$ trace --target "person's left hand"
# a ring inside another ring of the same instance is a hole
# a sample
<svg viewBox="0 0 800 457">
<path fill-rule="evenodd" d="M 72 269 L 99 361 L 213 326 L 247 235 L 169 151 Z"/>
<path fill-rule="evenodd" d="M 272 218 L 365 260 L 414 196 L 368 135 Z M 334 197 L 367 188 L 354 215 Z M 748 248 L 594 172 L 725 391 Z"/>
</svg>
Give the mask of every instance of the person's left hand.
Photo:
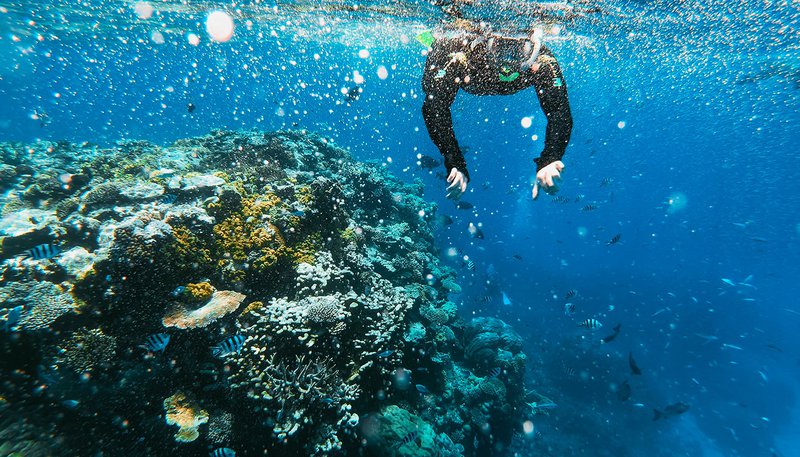
<svg viewBox="0 0 800 457">
<path fill-rule="evenodd" d="M 555 183 L 555 180 L 561 180 L 561 173 L 565 167 L 562 161 L 556 161 L 549 164 L 538 171 L 532 191 L 532 198 L 535 200 L 538 196 L 539 189 L 538 188 L 541 184 L 543 190 L 548 193 L 557 190 Z"/>
<path fill-rule="evenodd" d="M 447 178 L 447 182 L 450 184 L 447 188 L 447 198 L 451 199 L 458 200 L 466 190 L 467 186 L 467 180 L 464 174 L 456 168 L 452 168 L 450 173 Z"/>
</svg>

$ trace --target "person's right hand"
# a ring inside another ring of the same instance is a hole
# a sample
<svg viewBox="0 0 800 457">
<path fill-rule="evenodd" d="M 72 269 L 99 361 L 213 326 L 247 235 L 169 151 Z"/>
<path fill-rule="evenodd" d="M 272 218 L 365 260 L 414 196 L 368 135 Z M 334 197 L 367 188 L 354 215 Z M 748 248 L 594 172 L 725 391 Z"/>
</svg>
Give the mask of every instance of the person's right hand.
<svg viewBox="0 0 800 457">
<path fill-rule="evenodd" d="M 464 174 L 456 168 L 452 168 L 447 178 L 447 182 L 450 184 L 447 188 L 447 198 L 458 200 L 465 191 L 467 187 L 467 180 Z"/>
</svg>

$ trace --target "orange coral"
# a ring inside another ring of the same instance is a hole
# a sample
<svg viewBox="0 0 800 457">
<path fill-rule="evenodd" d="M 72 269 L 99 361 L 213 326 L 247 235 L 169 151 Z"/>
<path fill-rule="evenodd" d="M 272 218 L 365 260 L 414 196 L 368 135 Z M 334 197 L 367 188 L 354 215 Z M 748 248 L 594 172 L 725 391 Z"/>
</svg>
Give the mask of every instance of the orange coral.
<svg viewBox="0 0 800 457">
<path fill-rule="evenodd" d="M 201 409 L 197 403 L 182 392 L 178 391 L 173 395 L 164 400 L 163 405 L 166 412 L 166 423 L 169 425 L 177 425 L 180 430 L 174 435 L 177 442 L 191 442 L 199 437 L 198 426 L 204 423 L 208 422 L 209 416 L 207 412 Z"/>
<path fill-rule="evenodd" d="M 201 328 L 206 326 L 220 318 L 236 310 L 246 297 L 242 294 L 232 291 L 215 291 L 213 295 L 208 303 L 202 307 L 194 310 L 188 310 L 184 306 L 180 305 L 175 306 L 162 320 L 164 327 L 176 327 L 181 329 L 192 328 Z"/>
</svg>

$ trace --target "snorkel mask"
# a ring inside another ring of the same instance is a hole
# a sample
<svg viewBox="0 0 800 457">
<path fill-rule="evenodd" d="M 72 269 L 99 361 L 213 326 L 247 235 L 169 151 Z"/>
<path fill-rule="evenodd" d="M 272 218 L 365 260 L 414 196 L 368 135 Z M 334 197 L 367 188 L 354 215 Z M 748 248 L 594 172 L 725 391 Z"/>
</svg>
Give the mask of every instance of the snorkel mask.
<svg viewBox="0 0 800 457">
<path fill-rule="evenodd" d="M 520 72 L 526 71 L 533 67 L 541 49 L 543 33 L 541 29 L 535 29 L 531 34 L 525 37 L 508 37 L 491 33 L 486 41 L 487 54 L 490 59 L 494 61 L 499 69 L 498 77 L 504 82 L 512 82 L 520 76 Z"/>
</svg>

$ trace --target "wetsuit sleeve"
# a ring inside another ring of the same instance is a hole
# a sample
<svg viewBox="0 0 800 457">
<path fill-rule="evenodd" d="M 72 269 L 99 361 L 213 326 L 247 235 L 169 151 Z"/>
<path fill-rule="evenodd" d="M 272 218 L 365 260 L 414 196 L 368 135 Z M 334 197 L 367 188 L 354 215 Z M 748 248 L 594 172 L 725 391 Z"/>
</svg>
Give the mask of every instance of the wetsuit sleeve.
<svg viewBox="0 0 800 457">
<path fill-rule="evenodd" d="M 422 109 L 424 121 L 431 139 L 443 156 L 447 173 L 454 167 L 464 174 L 465 178 L 469 181 L 469 174 L 466 167 L 466 163 L 455 136 L 452 122 L 451 107 L 459 88 L 460 72 L 456 65 L 448 66 L 450 56 L 454 50 L 453 41 L 437 40 L 427 58 L 423 78 L 423 89 L 425 93 L 425 99 Z"/>
<path fill-rule="evenodd" d="M 542 66 L 535 72 L 534 85 L 541 107 L 547 118 L 545 145 L 540 157 L 534 160 L 537 165 L 537 172 L 551 163 L 562 159 L 569 141 L 573 124 L 569 103 L 566 83 L 557 61 L 550 53 L 542 53 L 538 60 Z"/>
</svg>

